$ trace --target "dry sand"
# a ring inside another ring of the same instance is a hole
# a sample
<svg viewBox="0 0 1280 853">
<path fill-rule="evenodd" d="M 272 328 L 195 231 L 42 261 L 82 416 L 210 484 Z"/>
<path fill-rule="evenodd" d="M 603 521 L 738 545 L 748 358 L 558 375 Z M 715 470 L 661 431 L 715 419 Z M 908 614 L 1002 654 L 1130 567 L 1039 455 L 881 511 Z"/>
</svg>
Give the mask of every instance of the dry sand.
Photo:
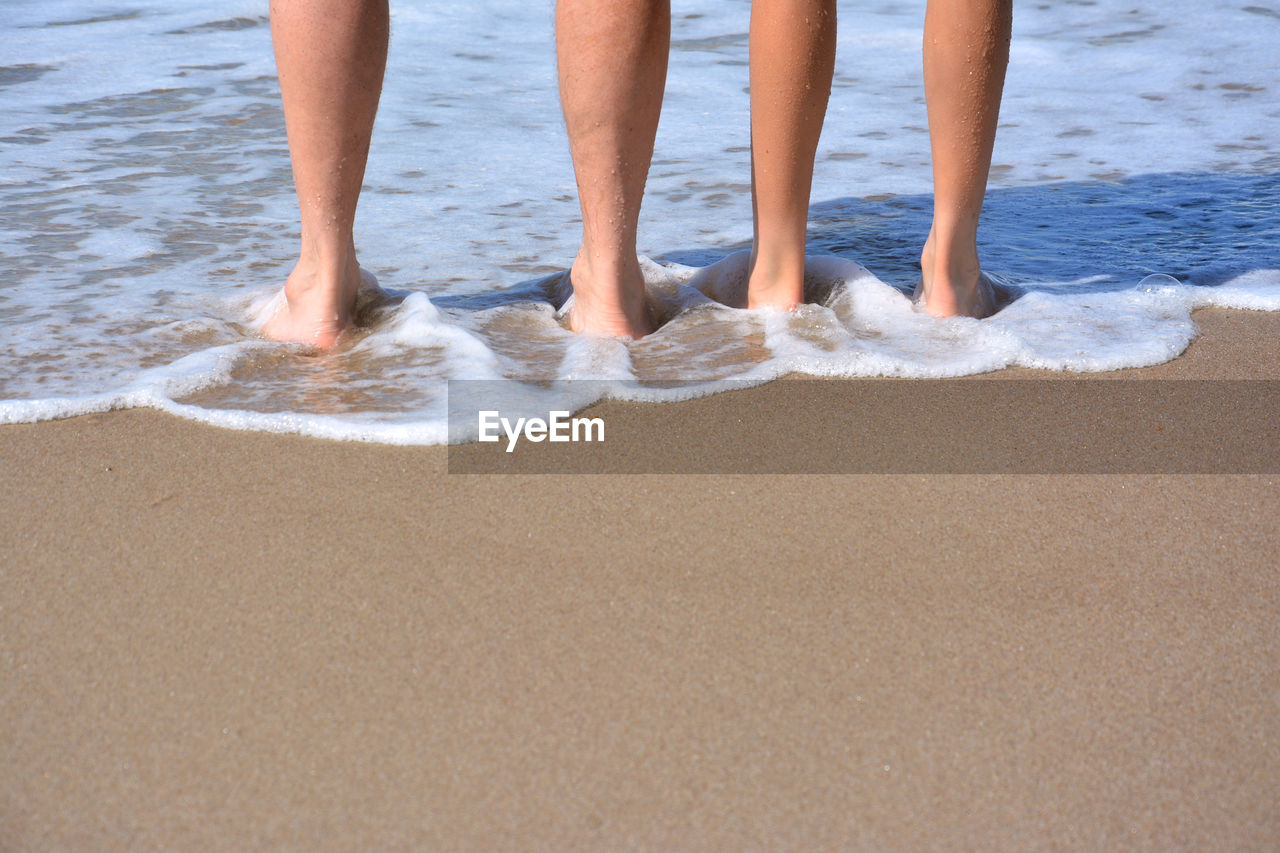
<svg viewBox="0 0 1280 853">
<path fill-rule="evenodd" d="M 395 448 L 219 430 L 143 410 L 0 428 L 0 849 L 678 848 L 1278 849 L 1280 836 L 1280 475 L 1253 474 L 463 476 L 447 473 L 443 448 Z M 1203 336 L 1176 362 L 1119 377 L 1280 380 L 1280 315 L 1200 311 Z M 597 407 L 610 419 L 643 423 L 610 452 L 639 455 L 746 402 L 784 424 L 831 408 L 815 381 L 782 402 L 770 386 L 696 404 Z"/>
</svg>

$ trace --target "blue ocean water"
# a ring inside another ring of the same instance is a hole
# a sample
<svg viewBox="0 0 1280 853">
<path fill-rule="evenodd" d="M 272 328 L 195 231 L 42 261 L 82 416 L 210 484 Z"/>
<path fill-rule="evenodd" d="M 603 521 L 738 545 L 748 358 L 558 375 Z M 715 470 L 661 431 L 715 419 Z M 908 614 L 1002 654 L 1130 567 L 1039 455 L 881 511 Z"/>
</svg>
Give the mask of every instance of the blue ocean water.
<svg viewBox="0 0 1280 853">
<path fill-rule="evenodd" d="M 1088 2 L 1020 5 L 982 238 L 984 263 L 1025 295 L 992 319 L 937 321 L 913 311 L 907 298 L 930 215 L 928 145 L 919 66 L 922 2 L 887 2 L 871 10 L 843 4 L 835 86 L 815 175 L 810 235 L 812 303 L 793 315 L 728 309 L 715 300 L 737 275 L 732 257 L 750 239 L 746 75 L 747 0 L 675 3 L 671 75 L 640 233 L 652 287 L 670 320 L 657 334 L 635 343 L 573 337 L 555 317 L 581 225 L 555 87 L 552 2 L 394 2 L 389 70 L 356 230 L 361 259 L 397 297 L 339 352 L 319 357 L 257 336 L 254 312 L 278 289 L 297 252 L 296 212 L 264 3 L 114 2 L 0 0 L 0 87 L 7 110 L 0 116 L 0 422 L 28 421 L 128 406 L 151 406 L 220 425 L 399 443 L 446 441 L 446 380 L 453 378 L 609 378 L 638 399 L 654 381 L 763 380 L 793 372 L 824 376 L 951 376 L 1023 365 L 1092 372 L 1176 358 L 1196 333 L 1189 312 L 1198 305 L 1280 310 L 1280 108 L 1273 59 L 1280 9 L 1263 4 L 1183 1 L 1133 10 Z"/>
</svg>

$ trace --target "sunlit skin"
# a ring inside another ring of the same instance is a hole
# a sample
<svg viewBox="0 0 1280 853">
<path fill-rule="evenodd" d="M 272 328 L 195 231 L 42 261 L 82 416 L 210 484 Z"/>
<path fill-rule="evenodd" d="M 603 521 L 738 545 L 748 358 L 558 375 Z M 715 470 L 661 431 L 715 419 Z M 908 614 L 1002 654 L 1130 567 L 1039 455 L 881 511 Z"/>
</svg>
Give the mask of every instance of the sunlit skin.
<svg viewBox="0 0 1280 853">
<path fill-rule="evenodd" d="M 748 282 L 747 308 L 790 309 L 803 302 L 805 238 L 815 156 L 827 108 L 834 68 L 836 33 L 836 8 L 834 0 L 755 0 L 752 5 L 749 54 L 754 237 Z"/>
<path fill-rule="evenodd" d="M 352 323 L 362 276 L 354 247 L 353 228 L 386 61 L 389 26 L 387 0 L 271 0 L 270 20 L 301 222 L 301 243 L 298 260 L 286 281 L 280 310 L 264 324 L 263 333 L 272 339 L 302 342 L 322 350 L 334 348 Z"/>
<path fill-rule="evenodd" d="M 653 330 L 653 322 L 646 309 L 642 276 L 636 256 L 636 234 L 638 218 L 662 103 L 670 35 L 669 3 L 664 0 L 620 0 L 604 3 L 597 0 L 559 0 L 556 10 L 557 55 L 562 105 L 567 127 L 583 218 L 582 244 L 570 270 L 575 296 L 569 324 L 574 331 L 640 338 Z"/>
<path fill-rule="evenodd" d="M 932 226 L 921 255 L 922 275 L 920 293 L 924 310 L 934 316 L 986 317 L 997 309 L 990 288 L 983 285 L 977 247 L 977 231 L 988 178 L 1009 51 L 1012 0 L 929 0 L 925 20 L 923 60 L 934 178 L 934 212 Z"/>
<path fill-rule="evenodd" d="M 386 64 L 389 19 L 386 0 L 271 0 L 271 24 L 300 213 L 301 241 L 297 262 L 286 281 L 280 310 L 263 325 L 266 336 L 330 350 L 351 326 L 362 277 L 353 241 L 353 226 Z M 653 331 L 636 254 L 637 225 L 662 103 L 670 38 L 669 0 L 560 0 L 557 6 L 557 48 L 561 94 L 583 214 L 583 241 L 570 271 L 576 297 L 569 325 L 576 331 L 639 338 Z M 929 0 L 925 24 L 924 65 L 935 183 L 934 221 L 921 257 L 923 308 L 934 316 L 984 316 L 995 310 L 987 288 L 981 287 L 976 235 L 989 168 L 1008 53 L 1011 0 Z M 746 305 L 789 309 L 803 300 L 805 231 L 815 153 L 827 105 L 834 62 L 835 0 L 754 0 L 751 15 L 750 52 L 754 237 Z"/>
<path fill-rule="evenodd" d="M 653 320 L 646 310 L 642 277 L 636 258 L 637 225 L 663 98 L 670 40 L 669 0 L 559 0 L 557 7 L 557 49 L 561 96 L 579 193 L 583 222 L 582 245 L 570 271 L 575 296 L 569 324 L 574 331 L 639 338 L 653 331 Z M 803 300 L 805 233 L 814 159 L 829 95 L 834 63 L 836 14 L 834 0 L 754 0 L 751 13 L 750 52 L 753 209 L 755 227 L 747 307 L 791 308 Z"/>
</svg>

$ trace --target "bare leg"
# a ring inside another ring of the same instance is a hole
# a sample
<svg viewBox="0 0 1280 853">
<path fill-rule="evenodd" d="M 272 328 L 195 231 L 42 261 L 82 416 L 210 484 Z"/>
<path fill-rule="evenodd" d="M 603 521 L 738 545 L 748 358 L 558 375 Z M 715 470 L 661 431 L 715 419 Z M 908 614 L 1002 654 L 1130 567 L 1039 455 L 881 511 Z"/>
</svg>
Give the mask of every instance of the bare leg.
<svg viewBox="0 0 1280 853">
<path fill-rule="evenodd" d="M 275 339 L 302 341 L 325 349 L 333 347 L 350 323 L 361 278 L 353 241 L 353 225 L 385 68 L 389 27 L 387 0 L 271 0 L 270 18 L 301 220 L 301 248 L 298 260 L 285 285 L 286 305 L 264 326 L 264 334 Z"/>
<path fill-rule="evenodd" d="M 748 308 L 771 306 L 788 310 L 803 301 L 805 237 L 815 154 L 826 111 L 834 68 L 836 9 L 835 0 L 753 0 L 751 17 L 750 48 L 753 211 L 755 232 L 748 289 Z"/>
<path fill-rule="evenodd" d="M 977 249 L 977 229 L 987 183 L 1008 56 L 1011 28 L 1012 0 L 929 0 L 925 20 L 924 43 L 924 77 L 931 141 L 935 190 L 933 224 L 921 257 L 924 310 L 935 316 L 986 316 L 996 310 L 986 289 L 980 286 L 980 267 Z"/>
<path fill-rule="evenodd" d="M 573 331 L 639 337 L 653 331 L 644 302 L 643 279 L 636 256 L 636 236 L 640 208 L 654 144 L 664 91 L 670 36 L 669 0 L 558 0 L 556 14 L 557 51 L 561 98 L 575 171 L 583 220 L 583 241 L 570 273 L 576 299 L 569 322 Z"/>
</svg>

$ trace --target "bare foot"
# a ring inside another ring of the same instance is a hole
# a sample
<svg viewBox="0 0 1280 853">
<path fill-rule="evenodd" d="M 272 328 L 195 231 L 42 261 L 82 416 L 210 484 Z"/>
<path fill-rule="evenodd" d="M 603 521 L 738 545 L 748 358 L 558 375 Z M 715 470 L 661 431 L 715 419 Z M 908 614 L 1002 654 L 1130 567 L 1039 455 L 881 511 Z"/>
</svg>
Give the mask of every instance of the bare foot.
<svg viewBox="0 0 1280 853">
<path fill-rule="evenodd" d="M 637 340 L 654 331 L 656 326 L 645 299 L 644 278 L 637 261 L 612 275 L 596 275 L 589 262 L 580 254 L 571 268 L 570 280 L 574 293 L 574 303 L 569 316 L 570 328 L 572 332 L 631 338 Z"/>
<path fill-rule="evenodd" d="M 943 264 L 936 261 L 933 235 L 931 233 L 922 252 L 921 259 L 922 279 L 914 295 L 927 314 L 936 317 L 964 316 L 981 319 L 993 315 L 998 308 L 990 280 L 982 273 L 976 256 Z"/>
<path fill-rule="evenodd" d="M 804 280 L 803 263 L 796 270 L 794 263 L 788 269 L 779 264 L 766 264 L 753 256 L 748 281 L 746 308 L 750 309 L 771 308 L 787 311 L 793 310 L 804 302 Z"/>
<path fill-rule="evenodd" d="M 363 282 L 373 283 L 373 276 L 359 267 L 352 255 L 341 276 L 318 269 L 317 265 L 300 260 L 284 284 L 284 296 L 275 313 L 263 326 L 262 333 L 269 338 L 281 341 L 299 342 L 324 350 L 333 349 L 354 318 L 357 295 Z"/>
</svg>

